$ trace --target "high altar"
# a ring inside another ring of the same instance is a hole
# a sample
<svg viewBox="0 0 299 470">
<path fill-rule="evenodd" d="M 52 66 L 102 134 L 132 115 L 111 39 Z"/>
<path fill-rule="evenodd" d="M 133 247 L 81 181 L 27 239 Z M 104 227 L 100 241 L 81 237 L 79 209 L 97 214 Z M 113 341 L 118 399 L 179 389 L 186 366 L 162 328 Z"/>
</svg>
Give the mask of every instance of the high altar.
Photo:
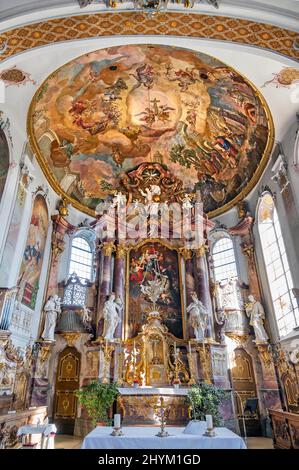
<svg viewBox="0 0 299 470">
<path fill-rule="evenodd" d="M 207 256 L 208 249 L 207 234 L 214 224 L 201 212 L 201 202 L 196 200 L 196 193 L 188 194 L 183 188 L 182 182 L 158 163 L 152 164 L 147 163 L 140 166 L 122 179 L 120 188 L 112 202 L 113 211 L 103 213 L 100 206 L 96 227 L 101 251 L 96 326 L 96 339 L 89 343 L 89 354 L 99 354 L 99 366 L 98 377 L 102 382 L 116 381 L 120 388 L 121 395 L 117 403 L 125 423 L 155 422 L 154 405 L 162 394 L 171 407 L 170 424 L 185 423 L 189 416 L 185 398 L 189 386 L 201 381 L 217 384 L 228 388 L 226 347 L 215 340 L 215 333 Z M 112 330 L 109 318 L 110 309 L 113 318 L 113 308 L 117 313 L 117 321 Z M 228 405 L 231 409 L 228 414 L 233 415 L 233 404 L 230 396 Z M 198 301 L 203 312 L 195 309 Z M 192 320 L 194 313 L 199 315 L 199 319 Z"/>
</svg>

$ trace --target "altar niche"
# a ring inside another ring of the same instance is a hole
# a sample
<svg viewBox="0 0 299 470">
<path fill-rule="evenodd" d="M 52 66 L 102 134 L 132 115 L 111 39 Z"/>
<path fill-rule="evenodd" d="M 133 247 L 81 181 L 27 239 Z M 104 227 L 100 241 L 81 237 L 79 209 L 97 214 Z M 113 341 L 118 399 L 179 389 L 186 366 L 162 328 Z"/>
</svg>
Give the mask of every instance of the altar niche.
<svg viewBox="0 0 299 470">
<path fill-rule="evenodd" d="M 145 242 L 135 248 L 130 250 L 128 254 L 127 267 L 127 297 L 126 338 L 133 338 L 141 331 L 141 327 L 146 323 L 147 316 L 152 308 L 152 303 L 144 292 L 144 288 L 152 282 L 156 280 L 160 281 L 164 289 L 156 303 L 156 307 L 162 319 L 163 323 L 176 338 L 184 338 L 185 334 L 185 324 L 183 312 L 184 299 L 183 290 L 180 261 L 180 256 L 177 250 L 167 245 L 163 242 Z"/>
</svg>

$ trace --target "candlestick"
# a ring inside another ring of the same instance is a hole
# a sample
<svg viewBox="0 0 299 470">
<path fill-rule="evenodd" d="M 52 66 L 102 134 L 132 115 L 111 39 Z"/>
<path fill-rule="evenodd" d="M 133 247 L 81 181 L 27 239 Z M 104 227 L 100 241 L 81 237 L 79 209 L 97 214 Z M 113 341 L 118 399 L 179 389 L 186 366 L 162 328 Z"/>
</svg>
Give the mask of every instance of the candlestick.
<svg viewBox="0 0 299 470">
<path fill-rule="evenodd" d="M 207 437 L 215 437 L 216 434 L 213 427 L 213 419 L 212 415 L 206 415 L 206 418 L 207 428 L 204 434 L 203 435 Z"/>
<path fill-rule="evenodd" d="M 206 419 L 207 427 L 208 430 L 212 430 L 213 428 L 213 419 L 212 415 L 206 415 Z"/>
<path fill-rule="evenodd" d="M 121 415 L 119 414 L 114 414 L 114 427 L 116 428 L 120 428 L 121 424 Z"/>
<path fill-rule="evenodd" d="M 121 415 L 119 414 L 114 414 L 114 423 L 113 430 L 111 434 L 113 436 L 114 436 L 118 437 L 123 435 L 123 432 L 121 428 Z"/>
</svg>

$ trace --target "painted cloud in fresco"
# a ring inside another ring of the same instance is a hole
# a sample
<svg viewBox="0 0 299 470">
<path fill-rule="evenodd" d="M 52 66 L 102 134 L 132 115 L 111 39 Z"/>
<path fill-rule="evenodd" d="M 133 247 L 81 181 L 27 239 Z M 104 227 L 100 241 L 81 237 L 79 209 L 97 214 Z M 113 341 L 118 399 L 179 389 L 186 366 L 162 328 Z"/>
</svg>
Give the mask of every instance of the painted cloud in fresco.
<svg viewBox="0 0 299 470">
<path fill-rule="evenodd" d="M 117 187 L 120 175 L 147 161 L 154 161 L 164 164 L 181 179 L 188 190 L 201 189 L 205 212 L 213 211 L 231 201 L 248 185 L 261 161 L 267 145 L 269 132 L 267 114 L 261 101 L 253 87 L 239 74 L 221 62 L 205 54 L 168 46 L 130 45 L 104 49 L 84 55 L 67 64 L 50 76 L 36 93 L 32 110 L 32 137 L 54 175 L 56 180 L 71 197 L 92 209 Z"/>
</svg>

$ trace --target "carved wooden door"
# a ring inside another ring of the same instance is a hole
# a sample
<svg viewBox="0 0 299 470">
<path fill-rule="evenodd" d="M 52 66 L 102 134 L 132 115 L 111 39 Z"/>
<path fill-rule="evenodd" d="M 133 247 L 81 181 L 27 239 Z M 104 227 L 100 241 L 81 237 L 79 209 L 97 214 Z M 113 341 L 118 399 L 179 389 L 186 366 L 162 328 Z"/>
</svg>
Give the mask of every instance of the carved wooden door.
<svg viewBox="0 0 299 470">
<path fill-rule="evenodd" d="M 54 405 L 54 418 L 58 428 L 58 432 L 63 433 L 72 433 L 73 431 L 77 409 L 77 399 L 75 394 L 79 387 L 80 370 L 81 354 L 73 347 L 66 347 L 59 355 L 57 369 Z"/>
<path fill-rule="evenodd" d="M 251 356 L 242 348 L 236 348 L 234 351 L 234 355 L 233 366 L 231 370 L 233 386 L 235 392 L 235 403 L 240 429 L 242 434 L 244 433 L 243 424 L 244 422 L 242 418 L 243 412 L 247 399 L 257 398 L 257 392 L 252 360 Z M 260 435 L 261 432 L 260 425 L 258 407 L 254 413 L 245 413 L 246 418 L 245 419 L 246 430 L 248 435 Z"/>
</svg>

